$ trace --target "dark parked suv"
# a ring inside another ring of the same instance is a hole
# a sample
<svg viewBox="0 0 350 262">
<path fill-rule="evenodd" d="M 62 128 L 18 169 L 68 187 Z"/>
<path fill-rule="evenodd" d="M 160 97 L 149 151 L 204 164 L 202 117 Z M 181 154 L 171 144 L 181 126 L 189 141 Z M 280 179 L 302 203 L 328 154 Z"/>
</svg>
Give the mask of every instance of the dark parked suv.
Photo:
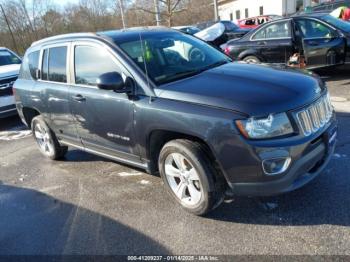
<svg viewBox="0 0 350 262">
<path fill-rule="evenodd" d="M 155 173 L 159 172 L 171 195 L 187 210 L 196 214 L 204 214 L 219 205 L 226 195 L 266 196 L 294 190 L 308 183 L 323 170 L 330 158 L 335 146 L 336 124 L 327 89 L 321 80 L 312 74 L 265 66 L 234 63 L 219 51 L 194 37 L 167 28 L 143 28 L 87 34 L 69 34 L 45 39 L 35 43 L 27 50 L 15 88 L 17 109 L 23 121 L 30 127 L 42 153 L 53 160 L 63 157 L 67 151 L 67 145 Z"/>
</svg>

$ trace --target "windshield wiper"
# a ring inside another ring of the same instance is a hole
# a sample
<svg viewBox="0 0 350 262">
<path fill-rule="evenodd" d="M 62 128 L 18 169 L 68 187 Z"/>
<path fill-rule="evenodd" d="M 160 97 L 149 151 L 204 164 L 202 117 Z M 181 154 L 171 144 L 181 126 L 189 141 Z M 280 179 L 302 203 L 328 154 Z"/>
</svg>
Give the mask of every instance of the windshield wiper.
<svg viewBox="0 0 350 262">
<path fill-rule="evenodd" d="M 228 60 L 221 60 L 217 62 L 209 65 L 202 68 L 185 71 L 178 72 L 171 75 L 162 81 L 162 84 L 177 80 L 192 76 L 196 75 L 208 70 L 219 66 L 225 64 L 229 62 Z"/>
<path fill-rule="evenodd" d="M 204 67 L 198 70 L 201 72 L 203 72 L 210 69 L 220 66 L 224 64 L 226 64 L 230 61 L 226 60 L 221 60 L 217 62 L 210 65 Z"/>
</svg>

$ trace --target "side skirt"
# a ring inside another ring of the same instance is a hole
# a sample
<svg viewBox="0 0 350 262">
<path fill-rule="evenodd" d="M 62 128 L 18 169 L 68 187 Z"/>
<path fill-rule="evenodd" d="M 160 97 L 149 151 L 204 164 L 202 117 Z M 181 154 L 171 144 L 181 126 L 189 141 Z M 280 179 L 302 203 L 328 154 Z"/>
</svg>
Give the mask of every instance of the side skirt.
<svg viewBox="0 0 350 262">
<path fill-rule="evenodd" d="M 145 170 L 145 171 L 149 172 L 149 165 L 148 163 L 138 162 L 133 161 L 128 159 L 122 158 L 108 154 L 91 149 L 78 145 L 62 140 L 59 141 L 59 142 L 64 145 L 73 147 L 89 153 L 90 153 L 116 161 L 122 163 Z"/>
</svg>

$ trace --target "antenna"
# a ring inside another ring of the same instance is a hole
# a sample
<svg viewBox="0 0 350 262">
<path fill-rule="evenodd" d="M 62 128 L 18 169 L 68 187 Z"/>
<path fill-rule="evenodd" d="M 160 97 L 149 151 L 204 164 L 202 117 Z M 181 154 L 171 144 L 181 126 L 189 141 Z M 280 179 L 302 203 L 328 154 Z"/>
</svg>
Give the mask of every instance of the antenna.
<svg viewBox="0 0 350 262">
<path fill-rule="evenodd" d="M 148 70 L 145 57 L 145 49 L 144 47 L 142 37 L 140 32 L 139 35 L 141 45 L 142 57 L 145 69 L 145 71 L 147 82 L 148 88 L 151 89 L 150 86 L 150 82 L 148 72 Z M 153 102 L 152 101 L 152 97 L 150 94 L 149 103 Z"/>
</svg>

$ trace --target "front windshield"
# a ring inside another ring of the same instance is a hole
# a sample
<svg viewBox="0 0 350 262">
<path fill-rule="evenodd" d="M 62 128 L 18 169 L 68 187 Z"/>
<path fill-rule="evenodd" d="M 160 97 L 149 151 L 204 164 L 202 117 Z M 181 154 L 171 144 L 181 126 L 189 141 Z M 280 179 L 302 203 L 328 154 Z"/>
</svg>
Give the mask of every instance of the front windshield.
<svg viewBox="0 0 350 262">
<path fill-rule="evenodd" d="M 203 71 L 231 61 L 227 56 L 204 42 L 191 36 L 175 32 L 144 34 L 142 37 L 142 45 L 140 40 L 133 39 L 122 43 L 117 43 L 126 54 L 133 59 L 134 62 L 158 85 L 171 82 L 203 72 Z"/>
<path fill-rule="evenodd" d="M 2 66 L 14 64 L 20 64 L 21 62 L 21 60 L 16 56 L 10 52 L 6 50 L 0 50 L 0 66 Z"/>
<path fill-rule="evenodd" d="M 330 15 L 327 15 L 322 17 L 322 19 L 328 23 L 336 27 L 341 30 L 346 31 L 344 32 L 350 33 L 350 22 L 345 21 L 340 19 L 338 19 Z"/>
</svg>

